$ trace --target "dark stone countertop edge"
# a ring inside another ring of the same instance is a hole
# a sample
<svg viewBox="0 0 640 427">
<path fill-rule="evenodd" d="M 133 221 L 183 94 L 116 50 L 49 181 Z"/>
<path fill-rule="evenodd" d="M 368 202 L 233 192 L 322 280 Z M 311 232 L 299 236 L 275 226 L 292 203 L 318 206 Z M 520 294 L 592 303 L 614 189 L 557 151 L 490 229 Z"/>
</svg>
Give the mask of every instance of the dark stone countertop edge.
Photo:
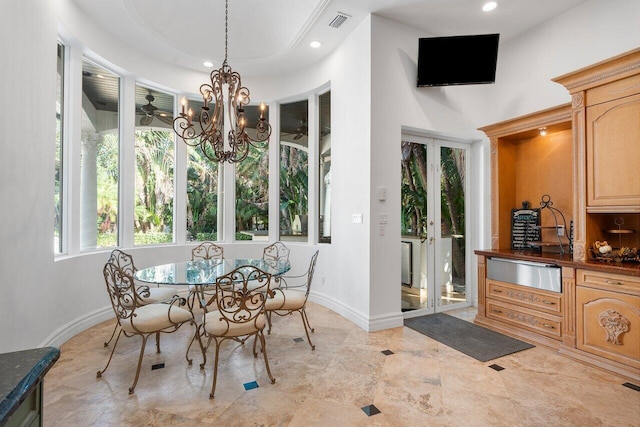
<svg viewBox="0 0 640 427">
<path fill-rule="evenodd" d="M 489 249 L 484 250 L 476 250 L 473 252 L 477 255 L 498 257 L 523 260 L 546 263 L 554 263 L 562 267 L 566 267 L 620 274 L 639 277 L 640 275 L 640 263 L 636 262 L 623 262 L 619 263 L 613 262 L 606 262 L 594 260 L 582 261 L 574 261 L 571 254 L 563 254 L 565 255 L 551 253 L 502 249 L 495 250 Z"/>
<path fill-rule="evenodd" d="M 0 397 L 2 397 L 2 401 L 0 401 L 0 425 L 3 425 L 32 391 L 58 359 L 60 355 L 59 349 L 52 347 L 44 347 L 29 350 L 0 354 Z"/>
</svg>

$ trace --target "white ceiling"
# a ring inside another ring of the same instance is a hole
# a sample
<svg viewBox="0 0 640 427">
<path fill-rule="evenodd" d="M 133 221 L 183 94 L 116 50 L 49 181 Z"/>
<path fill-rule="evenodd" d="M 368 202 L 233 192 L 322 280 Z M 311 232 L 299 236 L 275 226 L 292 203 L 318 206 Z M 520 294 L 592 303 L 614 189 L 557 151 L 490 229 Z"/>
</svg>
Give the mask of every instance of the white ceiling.
<svg viewBox="0 0 640 427">
<path fill-rule="evenodd" d="M 266 75 L 305 68 L 329 54 L 370 12 L 423 30 L 427 36 L 443 36 L 494 33 L 500 33 L 502 43 L 582 3 L 587 0 L 498 0 L 498 7 L 490 13 L 481 12 L 481 7 L 485 0 L 229 0 L 228 61 L 233 69 L 245 75 Z M 210 59 L 218 69 L 224 58 L 224 41 L 225 7 L 224 0 L 111 0 L 107 1 L 85 0 L 73 0 L 99 25 L 114 36 L 138 48 L 146 54 L 188 68 L 200 71 L 209 70 L 201 63 Z M 339 29 L 328 25 L 339 12 L 350 16 Z M 319 40 L 324 44 L 318 49 L 309 48 L 311 40 Z"/>
</svg>

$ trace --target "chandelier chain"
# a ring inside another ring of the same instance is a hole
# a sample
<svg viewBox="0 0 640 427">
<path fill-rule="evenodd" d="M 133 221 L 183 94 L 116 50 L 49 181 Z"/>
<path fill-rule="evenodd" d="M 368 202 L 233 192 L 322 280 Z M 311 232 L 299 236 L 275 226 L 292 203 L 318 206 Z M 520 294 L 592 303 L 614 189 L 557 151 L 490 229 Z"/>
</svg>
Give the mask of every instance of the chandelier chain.
<svg viewBox="0 0 640 427">
<path fill-rule="evenodd" d="M 228 41 L 228 0 L 225 0 L 225 51 L 224 62 L 226 65 L 227 61 Z"/>
</svg>

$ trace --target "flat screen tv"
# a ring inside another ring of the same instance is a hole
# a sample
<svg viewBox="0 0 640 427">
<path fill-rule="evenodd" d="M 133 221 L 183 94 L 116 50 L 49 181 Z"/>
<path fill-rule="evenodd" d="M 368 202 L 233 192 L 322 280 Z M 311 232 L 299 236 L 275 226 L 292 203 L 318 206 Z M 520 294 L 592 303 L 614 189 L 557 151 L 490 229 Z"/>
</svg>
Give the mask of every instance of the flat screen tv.
<svg viewBox="0 0 640 427">
<path fill-rule="evenodd" d="M 471 35 L 423 38 L 419 38 L 417 77 L 417 87 L 435 86 L 486 84 L 495 83 L 496 68 L 498 52 L 499 34 L 485 34 L 483 35 Z"/>
</svg>

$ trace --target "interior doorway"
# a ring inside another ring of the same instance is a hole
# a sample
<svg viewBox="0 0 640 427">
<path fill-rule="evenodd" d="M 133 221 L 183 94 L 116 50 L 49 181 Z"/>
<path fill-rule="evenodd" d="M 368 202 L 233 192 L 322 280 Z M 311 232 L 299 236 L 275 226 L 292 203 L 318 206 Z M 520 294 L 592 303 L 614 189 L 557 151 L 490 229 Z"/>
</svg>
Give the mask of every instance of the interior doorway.
<svg viewBox="0 0 640 427">
<path fill-rule="evenodd" d="M 470 277 L 467 246 L 468 224 L 467 213 L 470 158 L 469 144 L 441 138 L 403 135 L 401 146 L 402 175 L 401 184 L 401 243 L 402 250 L 401 287 L 402 309 L 406 317 L 432 313 L 469 306 L 471 301 L 466 280 Z"/>
</svg>

